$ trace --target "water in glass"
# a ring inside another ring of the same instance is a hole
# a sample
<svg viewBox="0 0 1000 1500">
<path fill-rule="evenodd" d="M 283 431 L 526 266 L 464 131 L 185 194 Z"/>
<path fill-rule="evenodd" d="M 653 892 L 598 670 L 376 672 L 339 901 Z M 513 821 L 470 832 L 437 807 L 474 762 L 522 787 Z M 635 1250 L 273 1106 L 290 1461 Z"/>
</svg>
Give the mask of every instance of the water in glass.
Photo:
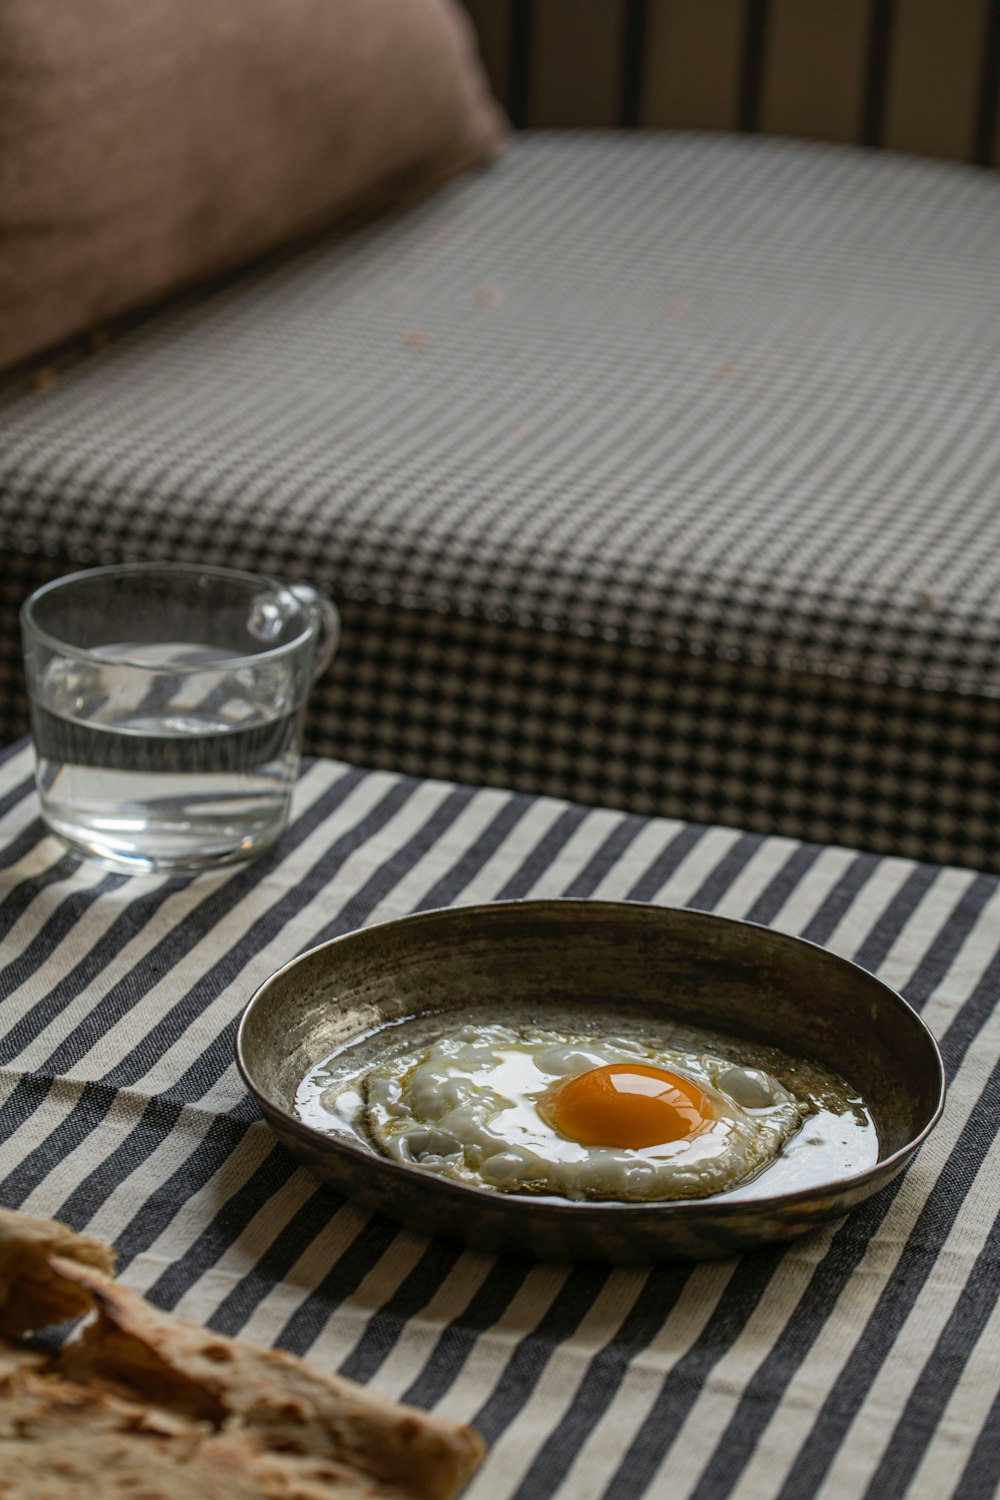
<svg viewBox="0 0 1000 1500">
<path fill-rule="evenodd" d="M 38 782 L 43 814 L 50 827 L 81 853 L 138 870 L 198 868 L 258 852 L 274 841 L 284 826 L 299 760 L 300 713 L 289 663 L 241 664 L 220 671 L 218 648 L 169 642 L 141 646 L 125 642 L 98 648 L 88 661 L 56 656 L 48 664 L 32 702 L 32 729 L 38 760 Z"/>
</svg>

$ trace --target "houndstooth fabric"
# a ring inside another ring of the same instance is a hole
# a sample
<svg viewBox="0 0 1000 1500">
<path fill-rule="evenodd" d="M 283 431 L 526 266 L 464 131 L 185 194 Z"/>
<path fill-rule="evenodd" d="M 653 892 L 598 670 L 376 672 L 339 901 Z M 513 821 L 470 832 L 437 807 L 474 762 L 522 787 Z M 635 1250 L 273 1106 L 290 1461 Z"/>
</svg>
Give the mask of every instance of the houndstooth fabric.
<svg viewBox="0 0 1000 1500">
<path fill-rule="evenodd" d="M 956 862 L 1000 868 L 996 757 L 1000 682 L 1000 184 L 992 174 L 888 155 L 760 139 L 614 135 L 520 136 L 493 170 L 454 185 L 411 212 L 325 243 L 151 319 L 39 392 L 13 388 L 0 407 L 0 525 L 10 561 L 5 581 L 7 669 L 16 677 L 12 610 L 33 577 L 119 557 L 212 560 L 308 579 L 339 600 L 347 628 L 339 661 L 314 702 L 312 747 L 365 762 Z"/>
</svg>

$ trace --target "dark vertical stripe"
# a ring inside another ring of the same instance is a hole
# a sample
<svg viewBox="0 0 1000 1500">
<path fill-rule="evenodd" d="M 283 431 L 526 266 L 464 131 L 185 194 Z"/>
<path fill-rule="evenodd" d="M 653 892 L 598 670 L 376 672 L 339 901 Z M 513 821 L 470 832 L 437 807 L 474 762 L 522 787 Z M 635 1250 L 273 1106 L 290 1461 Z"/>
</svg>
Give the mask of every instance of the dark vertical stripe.
<svg viewBox="0 0 1000 1500">
<path fill-rule="evenodd" d="M 92 887 L 82 889 L 70 887 L 70 892 L 54 909 L 37 934 L 0 974 L 0 996 L 12 993 L 40 969 L 77 924 L 100 899 L 120 889 L 129 877 L 109 874 Z M 140 930 L 165 901 L 183 882 L 178 879 L 129 903 L 100 938 L 90 947 L 72 973 L 86 968 L 91 980 L 99 976 L 111 956 Z M 25 1011 L 19 1022 L 3 1040 L 8 1055 L 15 1055 L 49 1023 L 55 1010 L 72 994 L 77 995 L 85 988 L 86 982 L 73 985 L 71 976 L 69 985 L 63 984 Z M 114 935 L 123 929 L 128 935 L 121 942 L 116 942 Z"/>
<path fill-rule="evenodd" d="M 504 803 L 472 845 L 466 849 L 456 864 L 433 884 L 416 905 L 415 910 L 420 912 L 447 905 L 454 901 L 483 867 L 509 835 L 531 806 L 531 799 L 524 796 L 514 796 Z"/>
<path fill-rule="evenodd" d="M 655 858 L 627 892 L 627 900 L 650 902 L 706 832 L 704 825 L 684 825 L 670 842 Z"/>
<path fill-rule="evenodd" d="M 608 1344 L 594 1355 L 572 1403 L 527 1472 L 511 1500 L 532 1500 L 536 1496 L 554 1494 L 565 1477 L 591 1432 L 608 1410 L 631 1366 L 657 1335 L 687 1286 L 693 1270 L 685 1265 L 654 1269 L 643 1291 Z"/>
<path fill-rule="evenodd" d="M 977 875 L 965 889 L 937 933 L 905 988 L 905 995 L 910 1004 L 920 1008 L 940 984 L 960 949 L 979 920 L 986 906 L 996 893 L 998 882 L 995 876 Z"/>
<path fill-rule="evenodd" d="M 985 166 L 994 165 L 994 146 L 1000 106 L 1000 0 L 990 0 L 987 19 L 982 60 L 982 68 L 971 158 L 975 164 Z"/>
<path fill-rule="evenodd" d="M 800 934 L 808 940 L 822 945 L 827 942 L 841 919 L 857 897 L 861 890 L 877 872 L 879 861 L 877 855 L 859 854 L 851 863 Z"/>
<path fill-rule="evenodd" d="M 666 1376 L 658 1396 L 603 1494 L 603 1500 L 633 1500 L 651 1480 L 718 1362 L 727 1354 L 742 1332 L 780 1265 L 781 1252 L 771 1249 L 743 1257 L 697 1342 L 679 1359 Z"/>
<path fill-rule="evenodd" d="M 208 1323 L 216 1332 L 237 1336 L 274 1286 L 282 1282 L 344 1204 L 346 1200 L 331 1187 L 317 1183 L 315 1191 L 299 1208 L 261 1255 L 235 1284 L 209 1318 Z M 284 1180 L 289 1177 L 289 1156 L 282 1148 L 279 1152 Z M 226 1234 L 230 1244 L 234 1237 Z"/>
<path fill-rule="evenodd" d="M 210 1180 L 232 1157 L 239 1148 L 252 1122 L 218 1115 L 213 1119 L 201 1140 L 172 1176 L 158 1183 L 115 1241 L 119 1274 L 139 1255 L 145 1252 L 176 1217 L 184 1212 L 192 1196 Z M 258 1171 L 275 1169 L 287 1178 L 295 1168 L 285 1149 L 275 1145 Z M 82 1194 L 79 1199 L 80 1227 L 84 1229 L 96 1208 Z M 150 1103 L 166 1119 L 168 1109 L 181 1109 L 167 1101 L 157 1100 Z M 228 1225 L 227 1209 L 223 1206 L 218 1212 L 221 1233 L 226 1234 Z M 57 1216 L 75 1224 L 64 1209 Z"/>
<path fill-rule="evenodd" d="M 463 1252 L 460 1246 L 431 1241 L 418 1261 L 388 1300 L 378 1309 L 355 1346 L 338 1367 L 338 1374 L 363 1384 L 371 1380 L 395 1346 L 410 1319 L 426 1307 L 453 1269 Z"/>
<path fill-rule="evenodd" d="M 648 14 L 647 0 L 626 0 L 624 14 L 619 116 L 621 125 L 631 130 L 638 126 L 642 117 L 642 106 L 643 70 Z"/>
<path fill-rule="evenodd" d="M 171 1311 L 195 1282 L 215 1265 L 228 1248 L 235 1244 L 250 1223 L 271 1198 L 280 1193 L 295 1169 L 286 1150 L 274 1141 L 264 1159 L 241 1186 L 226 1200 L 224 1209 L 206 1223 L 201 1232 L 180 1258 L 169 1262 L 145 1295 L 159 1307 Z M 232 1150 L 242 1144 L 243 1136 L 233 1144 L 228 1142 L 224 1152 L 217 1148 L 208 1152 L 198 1147 L 197 1177 L 188 1177 L 187 1163 L 172 1183 L 172 1191 L 166 1195 L 174 1207 L 182 1191 L 187 1196 L 205 1184 L 225 1162 Z M 322 1191 L 318 1186 L 308 1203 L 319 1201 L 322 1222 L 326 1222 L 343 1202 L 339 1195 Z M 292 1217 L 292 1225 L 298 1225 L 298 1253 L 302 1254 L 305 1244 L 297 1211 Z M 162 1184 L 146 1203 L 158 1200 L 163 1208 Z M 270 1263 L 266 1251 L 263 1262 Z"/>
<path fill-rule="evenodd" d="M 628 848 L 645 825 L 645 820 L 635 816 L 622 816 L 621 821 L 615 825 L 600 846 L 592 855 L 585 866 L 570 882 L 563 893 L 565 897 L 581 899 L 591 896 L 605 877 L 624 855 Z"/>
<path fill-rule="evenodd" d="M 952 1500 L 996 1500 L 997 1486 L 996 1476 L 1000 1473 L 1000 1393 L 998 1393 L 978 1439 L 953 1493 Z"/>
<path fill-rule="evenodd" d="M 739 110 L 739 130 L 748 133 L 754 133 L 759 129 L 768 20 L 769 0 L 746 0 L 745 7 Z"/>
<path fill-rule="evenodd" d="M 958 1299 L 933 1349 L 926 1351 L 926 1362 L 893 1432 L 893 1440 L 886 1449 L 867 1489 L 881 1500 L 903 1500 L 922 1459 L 997 1302 L 998 1288 L 996 1268 L 1000 1261 L 1000 1218 L 996 1221 Z"/>
<path fill-rule="evenodd" d="M 16 785 L 0 799 L 0 818 L 5 817 L 9 811 L 32 792 L 35 787 L 35 781 L 33 775 L 29 775 Z"/>
<path fill-rule="evenodd" d="M 507 106 L 510 119 L 516 129 L 524 129 L 528 123 L 533 47 L 533 0 L 511 0 L 509 27 Z"/>
<path fill-rule="evenodd" d="M 24 1155 L 0 1181 L 0 1203 L 9 1208 L 17 1208 L 52 1169 L 67 1156 L 101 1124 L 114 1103 L 115 1091 L 97 1084 L 89 1083 L 81 1086 L 72 1108 L 35 1148 Z M 73 1083 L 58 1083 L 48 1077 L 32 1074 L 22 1076 L 3 1107 L 5 1138 L 11 1134 L 46 1102 L 53 1091 L 64 1093 L 74 1088 Z"/>
<path fill-rule="evenodd" d="M 26 879 L 15 886 L 0 908 L 0 941 L 5 939 L 39 894 L 50 886 L 57 885 L 71 876 L 78 867 L 77 859 L 67 853 L 55 864 L 39 876 Z M 0 996 L 7 996 L 21 982 L 23 975 L 18 967 L 22 954 L 0 973 Z M 96 890 L 75 893 L 75 905 L 85 909 L 93 900 L 98 891 L 110 889 L 107 877 Z M 52 918 L 43 926 L 43 932 L 52 925 Z M 65 929 L 60 927 L 59 936 L 64 935 Z M 65 904 L 74 902 L 72 895 Z"/>
<path fill-rule="evenodd" d="M 40 818 L 34 818 L 25 828 L 0 851 L 0 870 L 12 868 L 47 836 L 47 830 Z M 67 855 L 63 858 L 73 861 L 67 869 L 76 869 L 78 862 L 75 856 Z"/>
<path fill-rule="evenodd" d="M 399 1226 L 380 1216 L 372 1216 L 322 1280 L 290 1316 L 274 1341 L 273 1346 L 301 1357 L 306 1354 L 333 1310 L 352 1295 L 380 1258 L 387 1252 L 400 1231 Z"/>
<path fill-rule="evenodd" d="M 853 961 L 870 970 L 876 970 L 883 961 L 905 924 L 924 896 L 938 874 L 937 867 L 918 864 L 906 879 L 853 955 Z"/>
<path fill-rule="evenodd" d="M 746 915 L 746 920 L 766 925 L 776 918 L 794 891 L 818 859 L 823 847 L 815 843 L 796 846 L 783 865 L 756 899 Z"/>
<path fill-rule="evenodd" d="M 511 1424 L 529 1400 L 550 1359 L 560 1344 L 571 1338 L 605 1287 L 610 1273 L 607 1269 L 587 1267 L 573 1270 L 536 1327 L 516 1344 L 508 1362 L 489 1396 L 471 1421 L 488 1445 L 494 1442 Z"/>
<path fill-rule="evenodd" d="M 861 127 L 861 144 L 877 148 L 882 142 L 895 7 L 895 0 L 870 0 L 867 60 Z"/>
<path fill-rule="evenodd" d="M 587 814 L 582 807 L 568 806 L 539 840 L 521 865 L 497 893 L 496 900 L 517 900 L 526 898 L 536 883 L 546 872 L 585 818 Z"/>
<path fill-rule="evenodd" d="M 355 889 L 338 913 L 311 936 L 306 947 L 311 948 L 363 925 L 370 917 L 376 907 L 432 848 L 454 823 L 474 798 L 475 788 L 454 785 L 395 852 Z M 409 796 L 425 785 L 418 781 L 406 782 Z"/>
<path fill-rule="evenodd" d="M 187 1105 L 182 1101 L 159 1094 L 125 1101 L 130 1112 L 129 1129 L 116 1148 L 86 1174 L 59 1208 L 59 1215 L 71 1223 L 85 1225 L 127 1177 L 135 1172 L 175 1131 Z M 177 1171 L 168 1176 L 146 1180 L 149 1196 L 144 1207 L 156 1199 L 170 1198 L 175 1205 L 195 1194 L 241 1145 L 248 1130 L 258 1122 L 256 1108 L 246 1096 L 234 1110 L 213 1117 L 199 1142 Z M 228 1203 L 221 1222 L 235 1239 L 234 1217 Z M 282 1174 L 272 1190 L 276 1190 L 287 1175 L 287 1158 L 282 1151 Z M 98 1085 L 113 1098 L 117 1091 L 107 1085 Z M 203 1163 L 204 1176 L 199 1174 L 198 1161 Z"/>
<path fill-rule="evenodd" d="M 692 908 L 709 911 L 714 908 L 742 872 L 764 841 L 764 835 L 744 832 L 725 853 L 698 889 L 684 904 Z"/>
<path fill-rule="evenodd" d="M 510 1257 L 497 1260 L 472 1298 L 461 1319 L 444 1327 L 423 1369 L 399 1399 L 405 1402 L 427 1409 L 437 1404 L 446 1394 L 460 1374 L 480 1334 L 497 1323 L 522 1287 L 530 1267 L 529 1263 Z"/>
</svg>

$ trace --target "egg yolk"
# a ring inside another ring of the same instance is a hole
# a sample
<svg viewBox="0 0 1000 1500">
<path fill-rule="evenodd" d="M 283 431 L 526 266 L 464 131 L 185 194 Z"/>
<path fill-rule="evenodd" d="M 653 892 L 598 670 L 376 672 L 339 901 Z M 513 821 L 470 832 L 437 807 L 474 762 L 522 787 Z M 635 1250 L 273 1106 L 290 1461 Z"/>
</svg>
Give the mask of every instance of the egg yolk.
<svg viewBox="0 0 1000 1500">
<path fill-rule="evenodd" d="M 584 1072 L 559 1085 L 540 1106 L 540 1111 L 560 1134 L 582 1145 L 638 1149 L 691 1138 L 702 1133 L 715 1119 L 709 1100 L 695 1084 L 664 1069 L 640 1064 L 612 1063 Z"/>
</svg>

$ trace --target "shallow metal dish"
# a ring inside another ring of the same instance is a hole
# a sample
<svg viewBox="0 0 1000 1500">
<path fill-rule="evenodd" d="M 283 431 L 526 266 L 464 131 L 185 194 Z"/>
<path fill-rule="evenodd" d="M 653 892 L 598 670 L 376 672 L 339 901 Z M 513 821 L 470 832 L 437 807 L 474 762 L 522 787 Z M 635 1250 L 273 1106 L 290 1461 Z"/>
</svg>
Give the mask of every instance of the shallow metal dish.
<svg viewBox="0 0 1000 1500">
<path fill-rule="evenodd" d="M 280 969 L 252 996 L 239 1025 L 235 1054 L 243 1078 L 278 1138 L 316 1174 L 368 1209 L 379 1211 L 421 1232 L 447 1236 L 480 1248 L 548 1259 L 641 1263 L 676 1258 L 713 1259 L 793 1236 L 841 1215 L 895 1177 L 933 1128 L 944 1102 L 944 1073 L 936 1044 L 920 1018 L 898 994 L 859 967 L 808 942 L 760 926 L 693 911 L 628 903 L 560 900 L 502 903 L 429 912 L 352 932 L 310 951 Z M 470 1000 L 489 1003 L 497 1020 L 523 1008 L 527 1020 L 540 1000 L 566 1005 L 601 1001 L 612 1018 L 617 1005 L 639 1006 L 645 1012 L 779 1046 L 792 1055 L 813 1057 L 846 1077 L 866 1100 L 879 1130 L 880 1160 L 866 1171 L 807 1190 L 727 1203 L 725 1198 L 655 1204 L 584 1204 L 469 1188 L 331 1138 L 300 1122 L 291 1111 L 297 1086 L 312 1064 L 379 1024 L 430 1011 L 446 1013 L 468 1007 Z"/>
</svg>

